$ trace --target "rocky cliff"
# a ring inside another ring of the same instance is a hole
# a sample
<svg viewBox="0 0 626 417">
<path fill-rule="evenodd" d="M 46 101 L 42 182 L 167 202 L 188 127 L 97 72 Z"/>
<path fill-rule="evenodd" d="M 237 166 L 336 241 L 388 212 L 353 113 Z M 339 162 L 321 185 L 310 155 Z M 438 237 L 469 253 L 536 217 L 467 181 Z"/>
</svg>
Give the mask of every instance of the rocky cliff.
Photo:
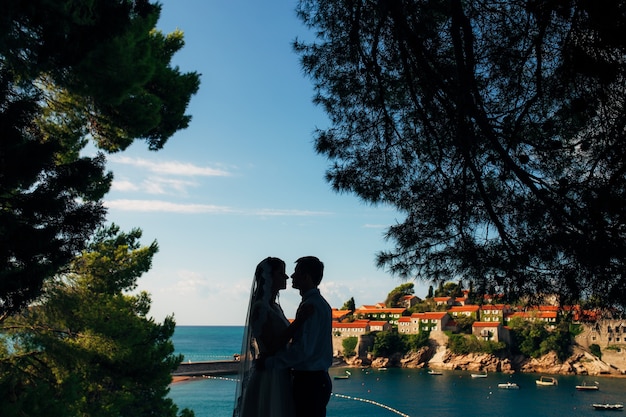
<svg viewBox="0 0 626 417">
<path fill-rule="evenodd" d="M 345 359 L 345 365 L 353 366 L 420 368 L 425 367 L 450 370 L 462 370 L 478 372 L 498 372 L 511 373 L 518 372 L 569 375 L 597 375 L 614 376 L 623 375 L 623 371 L 604 362 L 595 356 L 577 346 L 574 346 L 572 355 L 564 361 L 560 361 L 554 353 L 550 353 L 539 358 L 528 358 L 521 356 L 500 357 L 489 354 L 473 354 L 455 355 L 443 346 L 435 344 L 421 348 L 418 352 L 411 352 L 405 355 L 397 354 L 386 357 L 375 358 L 367 357 L 356 357 Z"/>
</svg>

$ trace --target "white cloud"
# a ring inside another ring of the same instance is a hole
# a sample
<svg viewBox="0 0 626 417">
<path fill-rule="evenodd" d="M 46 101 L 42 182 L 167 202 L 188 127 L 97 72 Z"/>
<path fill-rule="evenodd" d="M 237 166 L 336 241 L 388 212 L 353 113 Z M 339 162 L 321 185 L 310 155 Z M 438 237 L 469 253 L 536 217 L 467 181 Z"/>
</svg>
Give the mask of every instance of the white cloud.
<svg viewBox="0 0 626 417">
<path fill-rule="evenodd" d="M 383 229 L 389 227 L 389 225 L 381 224 L 364 224 L 363 226 L 364 228 L 373 229 Z"/>
<path fill-rule="evenodd" d="M 127 192 L 138 191 L 139 187 L 131 182 L 132 181 L 124 180 L 115 180 L 112 182 L 111 189 L 113 191 Z"/>
<path fill-rule="evenodd" d="M 166 288 L 165 291 L 167 293 L 175 293 L 182 296 L 195 295 L 199 295 L 208 293 L 210 288 L 210 284 L 206 279 L 202 279 L 197 273 L 196 276 L 189 276 L 185 278 L 178 280 L 173 287 Z"/>
<path fill-rule="evenodd" d="M 230 207 L 213 205 L 199 204 L 181 204 L 158 200 L 142 200 L 120 199 L 118 200 L 109 200 L 104 202 L 104 205 L 109 208 L 125 211 L 144 212 L 163 212 L 176 213 L 197 214 L 202 213 L 207 214 L 220 214 L 235 213 L 236 211 Z"/>
<path fill-rule="evenodd" d="M 110 162 L 132 166 L 161 174 L 170 175 L 193 176 L 230 176 L 231 174 L 225 170 L 208 167 L 199 166 L 189 163 L 185 163 L 176 161 L 160 162 L 151 161 L 143 158 L 135 158 L 119 155 L 110 156 Z"/>
<path fill-rule="evenodd" d="M 144 212 L 162 212 L 188 214 L 232 214 L 262 216 L 290 216 L 295 217 L 328 215 L 328 212 L 319 212 L 303 210 L 275 209 L 252 209 L 248 210 L 236 209 L 231 207 L 203 204 L 186 204 L 176 203 L 160 200 L 117 199 L 104 201 L 104 205 L 109 208 L 123 211 Z"/>
<path fill-rule="evenodd" d="M 329 212 L 323 212 L 303 210 L 277 209 L 260 209 L 252 211 L 250 214 L 265 216 L 314 216 L 329 215 Z"/>
<path fill-rule="evenodd" d="M 114 180 L 112 184 L 111 190 L 119 192 L 136 192 L 140 191 L 148 194 L 157 195 L 179 195 L 188 193 L 188 188 L 200 186 L 197 182 L 185 180 L 173 179 L 158 177 L 152 177 L 141 181 L 141 184 L 136 184 L 128 179 Z"/>
<path fill-rule="evenodd" d="M 344 302 L 346 302 L 349 298 L 354 296 L 354 288 L 349 285 L 335 281 L 326 281 L 322 280 L 319 287 L 321 292 L 327 300 L 331 306 L 337 308 L 341 308 Z"/>
<path fill-rule="evenodd" d="M 179 180 L 156 177 L 143 181 L 142 189 L 149 194 L 171 194 L 170 190 L 173 190 L 177 194 L 187 194 L 187 189 L 191 187 L 197 187 L 199 183 L 191 181 Z"/>
</svg>

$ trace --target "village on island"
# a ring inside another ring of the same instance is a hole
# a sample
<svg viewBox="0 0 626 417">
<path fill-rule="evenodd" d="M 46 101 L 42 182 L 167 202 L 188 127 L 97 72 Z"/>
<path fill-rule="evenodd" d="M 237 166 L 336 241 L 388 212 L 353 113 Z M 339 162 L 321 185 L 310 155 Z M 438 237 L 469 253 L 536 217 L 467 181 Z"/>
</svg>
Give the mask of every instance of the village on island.
<svg viewBox="0 0 626 417">
<path fill-rule="evenodd" d="M 513 373 L 517 372 L 553 375 L 596 375 L 622 377 L 626 376 L 626 321 L 620 312 L 577 305 L 559 305 L 558 296 L 546 296 L 520 300 L 516 303 L 505 303 L 503 294 L 477 296 L 472 289 L 463 289 L 461 283 L 447 282 L 434 291 L 431 286 L 425 299 L 414 295 L 413 283 L 405 283 L 392 290 L 384 302 L 356 307 L 354 298 L 350 298 L 341 308 L 332 308 L 332 338 L 334 357 L 334 367 L 369 367 L 383 369 L 394 367 L 411 368 L 428 368 L 430 373 L 437 374 L 442 370 L 463 370 L 477 373 L 471 376 L 481 377 L 490 372 Z M 175 381 L 197 376 L 214 378 L 238 373 L 240 353 L 235 353 L 232 360 L 184 362 L 172 373 Z M 580 389 L 590 389 L 594 386 L 585 386 Z"/>
<path fill-rule="evenodd" d="M 460 284 L 449 282 L 434 291 L 431 286 L 424 300 L 413 294 L 413 283 L 404 284 L 391 291 L 384 302 L 356 307 L 352 298 L 341 308 L 333 308 L 333 348 L 338 364 L 345 366 L 399 367 L 462 370 L 482 372 L 534 372 L 552 374 L 564 374 L 621 376 L 626 374 L 626 322 L 619 313 L 605 309 L 593 309 L 576 305 L 559 305 L 558 296 L 543 296 L 540 303 L 524 300 L 514 304 L 505 304 L 503 295 L 485 295 L 478 298 L 471 289 L 463 289 Z"/>
</svg>

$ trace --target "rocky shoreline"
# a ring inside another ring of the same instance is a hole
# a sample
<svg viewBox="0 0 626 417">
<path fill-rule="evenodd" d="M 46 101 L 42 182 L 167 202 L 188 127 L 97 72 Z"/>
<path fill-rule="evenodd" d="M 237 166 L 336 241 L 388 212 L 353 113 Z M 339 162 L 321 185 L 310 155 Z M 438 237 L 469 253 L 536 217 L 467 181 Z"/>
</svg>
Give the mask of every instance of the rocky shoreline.
<svg viewBox="0 0 626 417">
<path fill-rule="evenodd" d="M 603 361 L 587 351 L 577 346 L 573 347 L 571 356 L 563 361 L 559 360 L 555 353 L 550 353 L 539 358 L 528 358 L 522 355 L 501 357 L 490 354 L 473 354 L 455 355 L 443 346 L 431 345 L 423 347 L 418 352 L 410 352 L 404 355 L 399 353 L 386 357 L 373 358 L 369 356 L 344 358 L 339 366 L 385 368 L 397 367 L 404 368 L 427 368 L 443 370 L 460 370 L 476 372 L 529 373 L 536 373 L 558 375 L 582 375 L 597 376 L 626 377 L 624 371 Z"/>
</svg>

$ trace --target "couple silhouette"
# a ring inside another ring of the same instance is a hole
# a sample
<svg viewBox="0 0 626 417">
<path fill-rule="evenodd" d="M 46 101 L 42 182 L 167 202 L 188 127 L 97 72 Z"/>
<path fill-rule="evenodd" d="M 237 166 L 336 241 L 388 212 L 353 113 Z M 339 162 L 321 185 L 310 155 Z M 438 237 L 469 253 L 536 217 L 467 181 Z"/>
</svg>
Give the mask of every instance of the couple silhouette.
<svg viewBox="0 0 626 417">
<path fill-rule="evenodd" d="M 287 287 L 288 278 L 285 262 L 278 258 L 269 257 L 260 262 L 256 269 L 252 287 L 242 347 L 240 372 L 233 417 L 325 417 L 332 386 L 328 371 L 332 363 L 331 307 L 321 295 L 318 288 L 323 276 L 324 265 L 317 257 L 307 256 L 297 259 L 294 272 L 291 276 L 293 288 L 298 289 L 302 298 L 294 321 L 290 323 L 277 301 L 279 292 Z"/>
</svg>

